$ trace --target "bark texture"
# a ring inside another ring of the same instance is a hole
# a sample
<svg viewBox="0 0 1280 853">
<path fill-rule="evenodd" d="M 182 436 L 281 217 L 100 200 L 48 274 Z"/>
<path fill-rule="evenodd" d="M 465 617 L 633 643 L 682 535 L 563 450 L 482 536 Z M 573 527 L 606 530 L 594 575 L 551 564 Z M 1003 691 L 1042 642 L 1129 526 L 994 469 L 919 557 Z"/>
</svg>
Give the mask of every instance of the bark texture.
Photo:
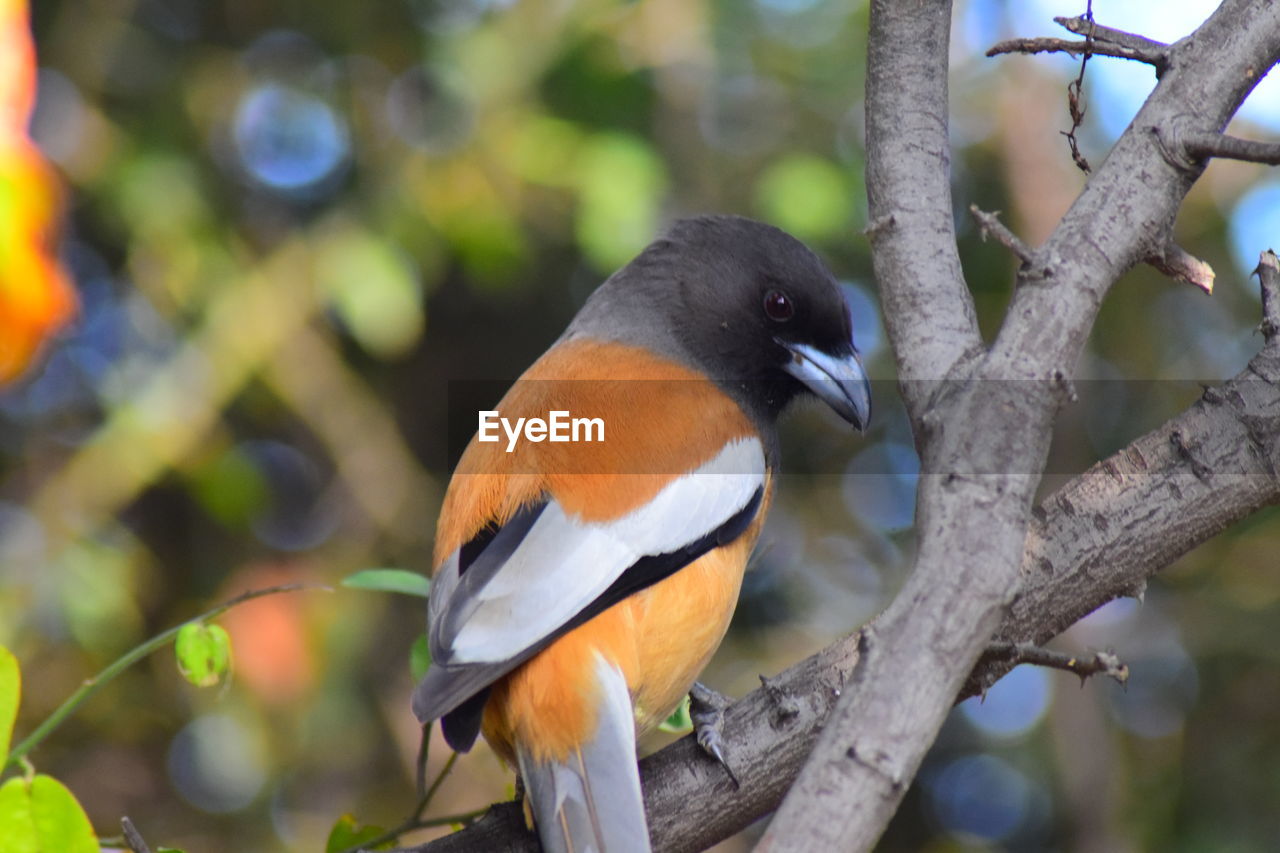
<svg viewBox="0 0 1280 853">
<path fill-rule="evenodd" d="M 939 324 L 929 312 L 908 312 L 886 322 L 903 377 L 942 374 L 947 380 L 930 395 L 910 395 L 923 469 L 917 505 L 917 562 L 901 593 L 864 636 L 863 652 L 846 691 L 758 849 L 768 851 L 868 850 L 891 818 L 963 682 L 1019 591 L 1033 496 L 1042 472 L 1054 415 L 1071 395 L 1069 381 L 1107 289 L 1130 267 L 1165 250 L 1180 203 L 1204 166 L 1181 147 L 1183 135 L 1220 132 L 1258 80 L 1280 57 L 1280 5 L 1266 0 L 1227 0 L 1194 34 L 1168 47 L 1168 65 L 1148 100 L 1031 263 L 1021 267 L 1012 304 L 993 346 L 972 356 L 969 331 Z M 867 83 L 868 185 L 872 221 L 885 224 L 873 236 L 875 271 L 888 314 L 904 293 L 918 293 L 927 284 L 947 302 L 956 286 L 950 277 L 921 281 L 912 265 L 885 262 L 916 253 L 937 260 L 942 233 L 926 243 L 895 225 L 942 200 L 920 196 L 914 187 L 946 178 L 947 113 L 935 117 L 932 105 L 945 96 L 946 38 L 929 38 L 950 25 L 949 2 L 874 0 Z M 904 123 L 896 112 L 907 102 L 930 104 L 931 125 Z M 930 348 L 919 348 L 921 324 L 930 329 Z M 950 364 L 936 360 L 958 350 L 965 354 Z M 890 170 L 880 163 L 888 155 L 896 160 Z"/>
</svg>

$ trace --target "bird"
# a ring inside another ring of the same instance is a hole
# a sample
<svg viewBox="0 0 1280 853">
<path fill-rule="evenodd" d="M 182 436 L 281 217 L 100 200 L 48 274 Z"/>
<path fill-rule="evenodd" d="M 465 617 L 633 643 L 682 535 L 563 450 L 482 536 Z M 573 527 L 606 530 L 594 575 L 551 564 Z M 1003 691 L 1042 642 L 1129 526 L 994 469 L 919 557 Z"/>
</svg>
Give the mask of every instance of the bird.
<svg viewBox="0 0 1280 853">
<path fill-rule="evenodd" d="M 494 410 L 510 423 L 552 418 L 555 411 L 600 420 L 603 429 L 578 441 L 548 441 L 546 429 L 482 442 L 480 430 L 462 453 L 445 494 L 437 526 L 427 621 L 431 665 L 413 693 L 412 710 L 423 724 L 438 719 L 449 747 L 465 753 L 480 733 L 523 783 L 526 811 L 549 853 L 641 853 L 651 850 L 636 759 L 636 737 L 668 716 L 690 691 L 727 630 L 747 563 L 775 494 L 779 467 L 778 416 L 796 399 L 815 396 L 861 432 L 871 416 L 870 384 L 853 341 L 851 312 L 832 273 L 808 246 L 776 227 L 742 217 L 706 214 L 676 221 L 590 295 L 559 338 L 512 385 Z M 715 730 L 698 739 L 728 769 Z"/>
</svg>

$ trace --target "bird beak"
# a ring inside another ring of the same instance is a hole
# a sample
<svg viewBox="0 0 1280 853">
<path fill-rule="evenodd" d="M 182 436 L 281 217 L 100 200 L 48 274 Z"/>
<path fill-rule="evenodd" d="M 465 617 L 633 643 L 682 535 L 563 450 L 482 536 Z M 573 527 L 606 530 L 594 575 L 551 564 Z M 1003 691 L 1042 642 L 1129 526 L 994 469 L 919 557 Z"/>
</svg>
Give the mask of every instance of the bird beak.
<svg viewBox="0 0 1280 853">
<path fill-rule="evenodd" d="M 870 421 L 871 409 L 870 385 L 857 352 L 852 350 L 846 355 L 832 355 L 808 345 L 778 340 L 791 354 L 791 359 L 783 368 L 860 431 L 864 433 Z"/>
</svg>

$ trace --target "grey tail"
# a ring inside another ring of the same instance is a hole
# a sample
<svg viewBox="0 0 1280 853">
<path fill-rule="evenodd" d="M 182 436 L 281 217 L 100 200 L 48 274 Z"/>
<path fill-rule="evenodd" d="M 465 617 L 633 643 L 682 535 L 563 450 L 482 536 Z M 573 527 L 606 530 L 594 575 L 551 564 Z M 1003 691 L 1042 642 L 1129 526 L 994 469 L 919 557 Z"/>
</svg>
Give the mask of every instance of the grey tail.
<svg viewBox="0 0 1280 853">
<path fill-rule="evenodd" d="M 565 763 L 536 761 L 517 743 L 519 766 L 545 853 L 650 853 L 650 844 L 636 758 L 634 710 L 623 674 L 602 658 L 597 656 L 597 675 L 601 687 L 597 729 L 593 738 L 570 755 Z"/>
</svg>

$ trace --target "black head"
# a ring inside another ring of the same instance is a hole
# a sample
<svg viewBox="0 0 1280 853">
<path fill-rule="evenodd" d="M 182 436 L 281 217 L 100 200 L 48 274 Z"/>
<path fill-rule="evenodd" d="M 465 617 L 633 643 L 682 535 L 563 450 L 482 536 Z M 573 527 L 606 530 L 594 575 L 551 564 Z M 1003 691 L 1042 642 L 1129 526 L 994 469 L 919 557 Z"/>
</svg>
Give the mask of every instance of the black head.
<svg viewBox="0 0 1280 853">
<path fill-rule="evenodd" d="M 711 216 L 680 220 L 605 286 L 630 303 L 641 297 L 647 314 L 658 311 L 664 328 L 647 344 L 656 348 L 678 348 L 677 355 L 701 368 L 753 411 L 774 418 L 794 397 L 812 392 L 861 430 L 870 417 L 870 391 L 853 343 L 849 309 L 831 273 L 811 250 L 780 229 L 741 217 Z"/>
</svg>

